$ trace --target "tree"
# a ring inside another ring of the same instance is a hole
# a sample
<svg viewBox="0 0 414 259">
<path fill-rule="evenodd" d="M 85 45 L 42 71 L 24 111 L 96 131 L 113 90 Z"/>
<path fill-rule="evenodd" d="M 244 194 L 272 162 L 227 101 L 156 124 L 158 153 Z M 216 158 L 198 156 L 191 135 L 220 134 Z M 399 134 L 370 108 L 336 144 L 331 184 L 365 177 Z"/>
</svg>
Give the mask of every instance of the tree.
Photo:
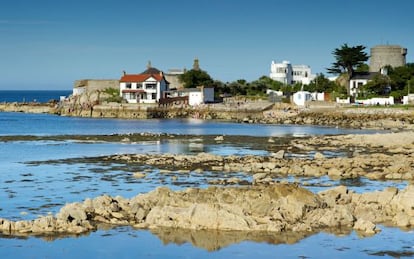
<svg viewBox="0 0 414 259">
<path fill-rule="evenodd" d="M 193 88 L 204 85 L 205 86 L 213 84 L 213 80 L 208 73 L 202 70 L 198 70 L 192 69 L 185 72 L 179 76 L 179 80 L 183 83 L 185 88 Z"/>
<path fill-rule="evenodd" d="M 337 48 L 331 53 L 334 55 L 336 62 L 332 63 L 332 67 L 327 69 L 329 73 L 334 74 L 338 74 L 347 73 L 349 80 L 353 76 L 355 69 L 363 67 L 364 62 L 366 62 L 369 57 L 364 51 L 366 47 L 362 45 L 358 45 L 353 47 L 348 46 L 346 43 L 340 47 L 342 48 Z"/>
<path fill-rule="evenodd" d="M 393 68 L 389 66 L 388 68 L 387 66 L 388 74 L 388 75 L 390 79 L 391 88 L 392 90 L 391 95 L 398 99 L 405 95 L 409 93 L 414 93 L 414 63 L 409 63 L 405 66 L 404 66 Z"/>
<path fill-rule="evenodd" d="M 333 81 L 330 80 L 324 76 L 324 74 L 320 73 L 322 74 L 318 74 L 316 78 L 310 82 L 310 84 L 304 86 L 304 90 L 306 91 L 313 92 L 330 92 L 335 91 L 333 90 L 337 88 L 337 84 Z"/>
<path fill-rule="evenodd" d="M 356 72 L 368 73 L 369 71 L 369 65 L 365 63 L 364 63 L 360 65 L 356 67 L 355 73 Z"/>
<path fill-rule="evenodd" d="M 409 63 L 405 66 L 404 66 L 393 68 L 389 66 L 390 67 L 387 67 L 389 77 L 390 77 L 393 90 L 403 90 L 406 85 L 408 80 L 414 78 L 414 63 Z"/>
<path fill-rule="evenodd" d="M 259 81 L 265 85 L 267 89 L 278 90 L 280 90 L 283 85 L 283 83 L 278 81 L 274 80 L 267 76 L 262 76 L 256 81 Z"/>
<path fill-rule="evenodd" d="M 252 96 L 255 95 L 260 96 L 264 96 L 266 93 L 267 89 L 275 90 L 279 90 L 283 85 L 283 83 L 274 80 L 267 76 L 261 76 L 260 78 L 247 84 L 247 94 Z"/>
<path fill-rule="evenodd" d="M 228 84 L 229 89 L 230 93 L 232 96 L 241 95 L 245 95 L 247 94 L 246 85 L 239 83 L 242 81 L 238 80 L 233 82 L 232 82 Z"/>
<path fill-rule="evenodd" d="M 388 95 L 391 91 L 390 81 L 388 77 L 384 75 L 378 74 L 370 81 L 359 90 L 360 91 L 363 98 L 367 98 L 379 96 L 383 96 Z"/>
</svg>

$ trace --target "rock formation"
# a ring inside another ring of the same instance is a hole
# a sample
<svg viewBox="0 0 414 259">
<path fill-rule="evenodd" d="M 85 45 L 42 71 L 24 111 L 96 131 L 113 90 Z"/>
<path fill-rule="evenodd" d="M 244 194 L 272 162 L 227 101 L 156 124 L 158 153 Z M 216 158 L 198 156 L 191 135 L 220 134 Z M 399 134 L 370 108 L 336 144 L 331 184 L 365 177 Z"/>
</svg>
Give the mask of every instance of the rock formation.
<svg viewBox="0 0 414 259">
<path fill-rule="evenodd" d="M 272 184 L 244 187 L 236 187 L 226 188 L 210 187 L 206 189 L 191 188 L 181 191 L 172 191 L 165 187 L 160 187 L 148 193 L 138 195 L 130 199 L 120 197 L 100 196 L 93 199 L 88 199 L 81 203 L 72 203 L 65 206 L 54 216 L 47 216 L 29 221 L 19 221 L 15 222 L 0 218 L 0 231 L 6 235 L 41 235 L 56 233 L 66 233 L 70 234 L 87 232 L 96 229 L 99 223 L 106 223 L 116 225 L 131 225 L 137 228 L 160 229 L 166 228 L 173 229 L 261 232 L 313 232 L 329 228 L 342 227 L 353 228 L 366 234 L 374 234 L 380 230 L 375 224 L 385 223 L 403 227 L 414 227 L 414 184 L 401 191 L 395 188 L 389 188 L 382 191 L 361 194 L 355 193 L 342 186 L 331 189 L 315 194 L 303 188 L 293 184 Z"/>
</svg>

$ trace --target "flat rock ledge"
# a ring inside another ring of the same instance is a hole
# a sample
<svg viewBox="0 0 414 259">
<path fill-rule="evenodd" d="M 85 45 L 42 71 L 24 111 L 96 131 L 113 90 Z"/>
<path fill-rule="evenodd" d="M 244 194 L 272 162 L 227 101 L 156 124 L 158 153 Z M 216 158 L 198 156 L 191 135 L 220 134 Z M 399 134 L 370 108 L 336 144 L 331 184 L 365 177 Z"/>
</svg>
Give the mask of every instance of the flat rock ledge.
<svg viewBox="0 0 414 259">
<path fill-rule="evenodd" d="M 87 199 L 82 203 L 73 203 L 65 205 L 54 217 L 50 215 L 27 221 L 11 221 L 4 219 L 0 219 L 0 231 L 3 235 L 18 236 L 33 235 L 78 234 L 96 230 L 99 224 L 128 225 L 138 228 L 155 230 L 164 228 L 198 230 L 241 231 L 264 231 L 276 233 L 289 232 L 314 232 L 329 228 L 348 227 L 367 235 L 375 234 L 380 230 L 376 224 L 382 223 L 400 227 L 414 227 L 414 185 L 410 185 L 401 191 L 396 188 L 388 188 L 382 191 L 361 194 L 355 193 L 343 186 L 334 188 L 315 194 L 306 189 L 293 184 L 274 184 L 243 187 L 210 187 L 206 189 L 191 188 L 180 191 L 173 191 L 165 187 L 160 187 L 148 193 L 138 195 L 130 199 L 105 195 L 91 199 Z"/>
<path fill-rule="evenodd" d="M 327 176 L 333 179 L 350 179 L 363 177 L 374 180 L 414 180 L 414 154 L 413 149 L 398 148 L 398 153 L 387 154 L 383 153 L 377 153 L 358 155 L 351 157 L 342 157 L 326 158 L 323 154 L 316 152 L 313 159 L 293 158 L 285 158 L 279 152 L 269 156 L 257 156 L 253 155 L 241 156 L 223 156 L 206 153 L 199 153 L 195 155 L 159 154 L 127 154 L 104 157 L 103 160 L 111 160 L 120 161 L 126 163 L 136 163 L 144 165 L 156 166 L 162 169 L 173 170 L 181 169 L 202 171 L 206 170 L 222 172 L 242 172 L 254 175 L 259 173 L 267 176 L 262 178 L 272 178 L 276 179 L 280 176 L 291 175 L 302 177 L 318 177 Z M 393 150 L 386 150 L 389 153 Z"/>
</svg>

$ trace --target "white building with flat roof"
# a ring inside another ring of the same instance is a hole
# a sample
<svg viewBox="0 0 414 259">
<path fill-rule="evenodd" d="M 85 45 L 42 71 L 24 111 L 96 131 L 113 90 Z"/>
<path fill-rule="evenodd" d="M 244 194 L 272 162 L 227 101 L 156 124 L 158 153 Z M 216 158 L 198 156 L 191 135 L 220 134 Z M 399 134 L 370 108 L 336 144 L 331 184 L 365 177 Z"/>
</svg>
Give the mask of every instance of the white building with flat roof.
<svg viewBox="0 0 414 259">
<path fill-rule="evenodd" d="M 300 83 L 304 85 L 308 85 L 312 80 L 316 78 L 316 75 L 312 74 L 310 66 L 306 65 L 291 65 L 289 61 L 282 61 L 282 63 L 277 63 L 274 61 L 272 61 L 271 66 L 270 78 L 276 81 L 282 82 L 282 83 L 290 85 Z"/>
</svg>

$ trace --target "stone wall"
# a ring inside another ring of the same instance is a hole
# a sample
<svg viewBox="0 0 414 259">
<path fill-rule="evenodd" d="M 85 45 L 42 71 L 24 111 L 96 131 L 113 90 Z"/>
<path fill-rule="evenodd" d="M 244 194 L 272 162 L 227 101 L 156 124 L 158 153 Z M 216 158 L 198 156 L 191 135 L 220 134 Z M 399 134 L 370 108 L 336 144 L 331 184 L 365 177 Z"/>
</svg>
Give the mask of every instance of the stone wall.
<svg viewBox="0 0 414 259">
<path fill-rule="evenodd" d="M 115 79 L 99 79 L 101 80 L 93 79 L 84 79 L 82 80 L 76 80 L 74 83 L 74 88 L 85 88 L 85 91 L 88 92 L 99 90 L 103 90 L 109 88 L 114 88 L 119 89 L 119 80 Z"/>
<path fill-rule="evenodd" d="M 183 84 L 179 79 L 179 75 L 177 74 L 172 74 L 166 73 L 164 75 L 167 81 L 170 83 L 169 88 L 172 89 L 180 89 L 184 88 Z"/>
</svg>

